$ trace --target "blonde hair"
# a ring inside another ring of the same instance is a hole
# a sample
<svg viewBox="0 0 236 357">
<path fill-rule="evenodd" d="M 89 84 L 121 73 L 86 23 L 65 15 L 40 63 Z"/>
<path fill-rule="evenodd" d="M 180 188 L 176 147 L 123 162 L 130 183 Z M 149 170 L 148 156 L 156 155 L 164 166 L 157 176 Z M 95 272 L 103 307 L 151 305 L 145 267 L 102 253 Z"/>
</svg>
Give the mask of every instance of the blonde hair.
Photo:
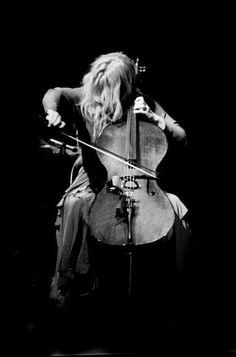
<svg viewBox="0 0 236 357">
<path fill-rule="evenodd" d="M 123 116 L 124 104 L 132 95 L 135 82 L 135 64 L 130 58 L 121 52 L 115 52 L 99 56 L 91 65 L 89 72 L 83 77 L 81 89 L 81 96 L 80 107 L 83 117 L 91 123 L 93 128 L 92 141 L 95 141 L 106 125 L 110 122 L 115 123 Z"/>
</svg>

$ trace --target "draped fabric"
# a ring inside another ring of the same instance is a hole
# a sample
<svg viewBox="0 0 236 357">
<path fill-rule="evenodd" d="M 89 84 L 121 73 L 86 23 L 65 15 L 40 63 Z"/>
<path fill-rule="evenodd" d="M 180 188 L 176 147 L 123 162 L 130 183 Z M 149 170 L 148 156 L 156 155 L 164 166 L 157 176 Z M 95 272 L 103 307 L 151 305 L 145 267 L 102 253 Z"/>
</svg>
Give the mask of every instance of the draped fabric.
<svg viewBox="0 0 236 357">
<path fill-rule="evenodd" d="M 91 294 L 96 288 L 98 284 L 96 273 L 97 266 L 101 266 L 101 259 L 96 260 L 96 256 L 99 254 L 104 257 L 104 253 L 106 249 L 101 250 L 93 241 L 88 234 L 88 218 L 89 210 L 96 197 L 96 195 L 90 186 L 87 174 L 82 165 L 75 180 L 67 190 L 58 204 L 58 213 L 56 221 L 57 255 L 57 260 L 55 274 L 52 280 L 51 293 L 51 298 L 55 300 L 59 305 L 64 305 L 73 294 L 79 296 Z M 160 274 L 160 267 L 169 267 L 166 271 L 174 267 L 174 270 L 181 271 L 184 267 L 189 244 L 190 232 L 184 221 L 184 217 L 187 213 L 187 209 L 177 196 L 168 193 L 167 195 L 172 205 L 175 212 L 175 219 L 174 224 L 166 236 L 151 244 L 146 244 L 147 247 L 137 247 L 137 253 L 141 256 L 139 252 L 144 251 L 155 252 L 156 259 L 152 258 L 154 263 L 157 259 L 159 268 L 154 264 L 152 271 L 158 269 Z M 116 281 L 115 276 L 117 272 L 114 271 L 114 279 L 110 279 L 110 283 Z M 160 264 L 160 259 L 157 257 L 162 257 L 161 262 L 165 262 L 165 264 Z M 112 267 L 107 266 L 107 270 L 112 271 Z M 90 244 L 97 249 L 90 249 Z M 115 250 L 109 250 L 109 254 Z M 106 259 L 103 259 L 105 265 Z M 142 257 L 139 264 L 142 262 Z M 117 279 L 117 286 L 119 284 Z"/>
</svg>

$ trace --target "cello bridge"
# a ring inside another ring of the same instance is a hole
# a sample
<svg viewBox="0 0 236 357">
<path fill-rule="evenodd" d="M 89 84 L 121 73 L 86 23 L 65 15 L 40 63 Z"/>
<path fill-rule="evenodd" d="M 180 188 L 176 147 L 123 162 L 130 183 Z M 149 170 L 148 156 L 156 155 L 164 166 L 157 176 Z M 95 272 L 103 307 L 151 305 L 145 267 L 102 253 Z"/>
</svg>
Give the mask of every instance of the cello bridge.
<svg viewBox="0 0 236 357">
<path fill-rule="evenodd" d="M 134 190 L 140 188 L 140 184 L 139 183 L 135 178 L 135 176 L 123 176 L 121 177 L 122 183 L 122 188 L 130 190 Z"/>
</svg>

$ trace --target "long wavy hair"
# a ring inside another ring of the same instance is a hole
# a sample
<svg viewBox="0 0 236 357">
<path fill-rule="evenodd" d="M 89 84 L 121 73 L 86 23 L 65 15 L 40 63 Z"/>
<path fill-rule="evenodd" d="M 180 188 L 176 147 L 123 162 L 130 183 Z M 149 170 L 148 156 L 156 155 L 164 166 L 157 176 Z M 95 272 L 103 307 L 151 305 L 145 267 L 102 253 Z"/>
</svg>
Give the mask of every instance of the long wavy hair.
<svg viewBox="0 0 236 357">
<path fill-rule="evenodd" d="M 90 70 L 83 78 L 81 88 L 81 95 L 80 106 L 81 112 L 84 118 L 89 121 L 93 129 L 92 136 L 92 141 L 95 141 L 107 124 L 111 122 L 114 123 L 121 119 L 126 108 L 133 95 L 135 86 L 135 64 L 129 57 L 121 52 L 115 52 L 99 56 L 90 66 Z"/>
</svg>

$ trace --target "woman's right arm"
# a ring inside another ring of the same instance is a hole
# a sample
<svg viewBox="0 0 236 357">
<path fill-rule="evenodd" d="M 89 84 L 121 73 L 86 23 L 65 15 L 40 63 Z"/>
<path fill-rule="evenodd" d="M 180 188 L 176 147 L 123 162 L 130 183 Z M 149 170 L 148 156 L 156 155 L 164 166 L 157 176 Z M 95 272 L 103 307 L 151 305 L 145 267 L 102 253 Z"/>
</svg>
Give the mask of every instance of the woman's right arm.
<svg viewBox="0 0 236 357">
<path fill-rule="evenodd" d="M 65 88 L 55 87 L 57 88 L 50 89 L 46 92 L 42 100 L 43 107 L 46 114 L 47 114 L 46 118 L 48 121 L 48 126 L 58 126 L 61 128 L 65 126 L 65 123 L 62 119 L 60 112 L 60 101 L 62 97 L 63 97 L 72 105 L 77 102 L 78 102 L 79 98 L 78 88 Z"/>
</svg>

